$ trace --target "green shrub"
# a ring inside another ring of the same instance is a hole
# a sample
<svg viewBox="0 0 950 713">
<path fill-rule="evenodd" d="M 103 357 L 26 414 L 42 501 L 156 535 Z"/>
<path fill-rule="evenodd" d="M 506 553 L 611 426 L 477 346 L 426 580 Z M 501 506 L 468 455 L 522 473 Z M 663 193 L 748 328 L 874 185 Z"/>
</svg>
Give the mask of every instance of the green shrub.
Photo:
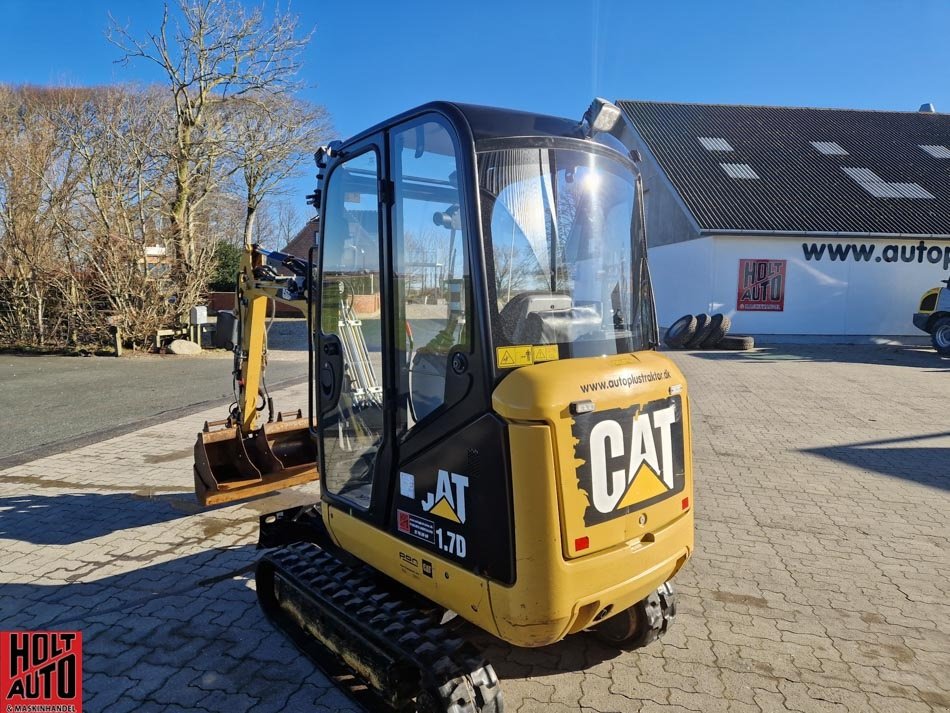
<svg viewBox="0 0 950 713">
<path fill-rule="evenodd" d="M 208 287 L 212 291 L 233 291 L 236 286 L 243 250 L 240 248 L 225 242 L 219 242 L 215 248 L 214 254 L 215 266 Z"/>
</svg>

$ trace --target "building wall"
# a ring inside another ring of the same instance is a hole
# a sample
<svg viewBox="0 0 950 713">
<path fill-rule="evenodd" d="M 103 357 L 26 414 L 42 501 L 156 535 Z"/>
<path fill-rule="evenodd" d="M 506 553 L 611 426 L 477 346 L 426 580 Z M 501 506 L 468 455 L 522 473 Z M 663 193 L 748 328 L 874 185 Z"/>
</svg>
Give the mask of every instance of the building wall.
<svg viewBox="0 0 950 713">
<path fill-rule="evenodd" d="M 734 332 L 769 335 L 923 335 L 910 322 L 922 293 L 947 277 L 950 263 L 950 240 L 927 240 L 922 242 L 917 240 L 783 238 L 767 236 L 738 236 L 734 237 L 712 237 L 650 248 L 650 258 L 659 322 L 664 328 L 685 313 L 722 312 L 732 317 Z M 785 309 L 780 312 L 736 311 L 740 259 L 786 259 Z M 802 244 L 825 248 L 821 258 L 806 259 Z M 859 246 L 866 252 L 873 249 L 867 260 L 854 258 L 851 246 Z M 831 260 L 829 247 L 849 251 L 844 259 Z"/>
</svg>

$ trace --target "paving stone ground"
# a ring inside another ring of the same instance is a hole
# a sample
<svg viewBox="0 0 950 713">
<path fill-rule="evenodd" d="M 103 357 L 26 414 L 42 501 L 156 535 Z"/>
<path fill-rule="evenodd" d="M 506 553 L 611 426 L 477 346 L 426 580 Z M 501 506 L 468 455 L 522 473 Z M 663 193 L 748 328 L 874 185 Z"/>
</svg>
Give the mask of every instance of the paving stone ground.
<svg viewBox="0 0 950 713">
<path fill-rule="evenodd" d="M 786 347 L 750 353 L 675 353 L 692 390 L 697 518 L 697 553 L 677 578 L 680 614 L 666 639 L 640 652 L 616 653 L 581 635 L 541 650 L 518 650 L 480 637 L 503 683 L 509 711 L 618 711 L 878 711 L 882 713 L 950 710 L 950 363 L 928 352 L 890 348 Z M 314 487 L 202 512 L 194 505 L 190 458 L 195 431 L 211 411 L 0 471 L 0 628 L 83 630 L 85 711 L 337 711 L 358 709 L 264 620 L 256 605 L 250 573 L 259 514 L 314 499 Z M 305 403 L 304 389 L 277 394 L 282 407 Z"/>
</svg>

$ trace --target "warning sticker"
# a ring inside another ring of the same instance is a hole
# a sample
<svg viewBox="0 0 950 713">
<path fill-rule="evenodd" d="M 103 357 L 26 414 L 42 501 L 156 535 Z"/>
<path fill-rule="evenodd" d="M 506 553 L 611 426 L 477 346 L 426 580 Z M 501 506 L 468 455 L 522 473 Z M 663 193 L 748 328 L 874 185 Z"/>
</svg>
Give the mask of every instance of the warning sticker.
<svg viewBox="0 0 950 713">
<path fill-rule="evenodd" d="M 430 543 L 434 543 L 435 539 L 435 523 L 431 520 L 417 516 L 402 510 L 397 510 L 397 521 L 399 531 L 406 533 Z"/>
<path fill-rule="evenodd" d="M 557 345 L 551 344 L 552 345 L 532 346 L 532 358 L 535 363 L 556 360 L 560 359 Z"/>
<path fill-rule="evenodd" d="M 531 365 L 533 362 L 531 345 L 517 345 L 519 346 L 499 347 L 496 348 L 496 363 L 499 368 L 511 368 L 520 366 Z"/>
<path fill-rule="evenodd" d="M 413 474 L 404 472 L 400 472 L 400 495 L 411 499 L 415 499 L 415 478 Z"/>
</svg>

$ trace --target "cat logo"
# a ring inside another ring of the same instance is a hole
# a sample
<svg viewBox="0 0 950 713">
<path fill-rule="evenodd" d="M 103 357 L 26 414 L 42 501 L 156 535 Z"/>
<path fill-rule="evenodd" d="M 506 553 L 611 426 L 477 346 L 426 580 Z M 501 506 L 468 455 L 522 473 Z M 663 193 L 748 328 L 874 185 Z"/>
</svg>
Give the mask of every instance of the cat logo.
<svg viewBox="0 0 950 713">
<path fill-rule="evenodd" d="M 627 409 L 617 409 L 591 414 L 589 418 L 576 417 L 573 433 L 579 441 L 576 450 L 577 457 L 584 461 L 577 471 L 580 486 L 588 495 L 589 506 L 585 515 L 585 523 L 589 525 L 619 516 L 632 509 L 640 509 L 682 489 L 684 484 L 683 449 L 683 434 L 679 396 Z"/>
<path fill-rule="evenodd" d="M 449 472 L 445 470 L 439 470 L 435 494 L 427 493 L 425 499 L 420 502 L 424 511 L 459 524 L 464 524 L 466 520 L 466 503 L 465 496 L 469 481 L 467 476 Z"/>
</svg>

